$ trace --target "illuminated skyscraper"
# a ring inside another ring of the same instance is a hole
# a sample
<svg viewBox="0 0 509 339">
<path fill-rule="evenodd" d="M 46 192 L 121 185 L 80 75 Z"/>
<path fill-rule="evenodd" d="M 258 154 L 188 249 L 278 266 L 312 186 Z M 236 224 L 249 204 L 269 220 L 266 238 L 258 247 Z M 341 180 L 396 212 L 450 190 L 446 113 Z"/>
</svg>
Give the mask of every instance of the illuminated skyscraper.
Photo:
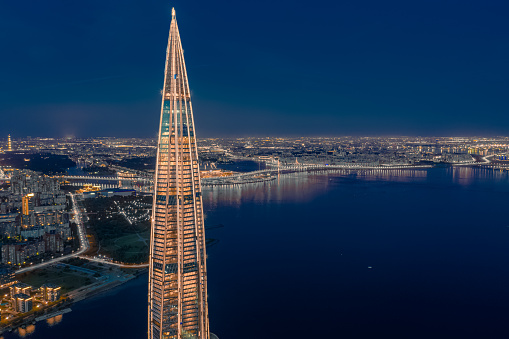
<svg viewBox="0 0 509 339">
<path fill-rule="evenodd" d="M 22 197 L 22 214 L 25 215 L 30 215 L 32 211 L 33 213 L 34 211 L 34 199 L 35 194 L 34 193 L 30 193 Z"/>
<path fill-rule="evenodd" d="M 8 151 L 12 151 L 12 143 L 10 133 L 8 136 Z"/>
<path fill-rule="evenodd" d="M 183 338 L 210 339 L 208 317 L 206 255 L 200 176 L 190 92 L 180 37 L 174 10 L 173 9 L 167 49 L 164 85 L 160 120 L 152 218 L 151 247 L 149 262 L 149 298 L 148 339 L 179 339 Z"/>
</svg>

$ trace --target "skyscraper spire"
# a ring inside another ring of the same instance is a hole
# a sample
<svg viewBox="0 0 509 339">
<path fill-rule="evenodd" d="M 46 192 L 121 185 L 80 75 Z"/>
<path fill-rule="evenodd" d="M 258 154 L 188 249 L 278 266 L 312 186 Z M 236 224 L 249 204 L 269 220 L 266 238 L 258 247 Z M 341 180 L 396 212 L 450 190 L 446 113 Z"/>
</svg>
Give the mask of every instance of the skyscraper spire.
<svg viewBox="0 0 509 339">
<path fill-rule="evenodd" d="M 201 186 L 193 116 L 189 87 L 181 42 L 174 9 L 172 9 L 172 18 L 168 41 L 158 143 L 151 231 L 151 246 L 149 262 L 149 295 L 148 339 L 210 339 L 208 317 L 206 255 Z"/>
</svg>

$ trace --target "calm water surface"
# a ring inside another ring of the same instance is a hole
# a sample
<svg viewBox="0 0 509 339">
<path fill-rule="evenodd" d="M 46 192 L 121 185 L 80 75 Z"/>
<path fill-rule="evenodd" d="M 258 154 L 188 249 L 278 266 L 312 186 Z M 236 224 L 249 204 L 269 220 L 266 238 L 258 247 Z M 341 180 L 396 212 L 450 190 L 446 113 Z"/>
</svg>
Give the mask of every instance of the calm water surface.
<svg viewBox="0 0 509 339">
<path fill-rule="evenodd" d="M 206 223 L 212 225 L 222 223 L 225 227 L 208 231 L 207 237 L 218 239 L 218 243 L 208 250 L 210 329 L 222 339 L 301 338 L 509 338 L 509 217 L 507 210 L 509 199 L 509 179 L 507 173 L 465 168 L 436 168 L 425 171 L 409 171 L 319 174 L 294 174 L 282 176 L 278 181 L 232 188 L 206 188 L 204 195 Z M 59 324 L 38 323 L 29 338 L 146 338 L 147 275 L 143 275 L 118 289 L 74 305 L 71 313 L 64 315 Z M 19 338 L 11 334 L 4 338 Z"/>
</svg>

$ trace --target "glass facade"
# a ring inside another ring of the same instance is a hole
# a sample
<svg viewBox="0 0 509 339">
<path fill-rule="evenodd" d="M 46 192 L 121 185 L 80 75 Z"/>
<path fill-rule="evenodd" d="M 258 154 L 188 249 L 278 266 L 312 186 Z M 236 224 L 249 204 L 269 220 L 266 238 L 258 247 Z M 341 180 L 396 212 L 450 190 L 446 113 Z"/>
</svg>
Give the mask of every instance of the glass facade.
<svg viewBox="0 0 509 339">
<path fill-rule="evenodd" d="M 208 319 L 206 260 L 202 200 L 199 167 L 190 94 L 182 48 L 176 18 L 173 10 L 167 50 L 164 84 L 160 122 L 155 180 L 152 220 L 149 274 L 149 304 L 148 335 L 149 339 L 173 339 L 188 338 L 210 339 Z"/>
</svg>

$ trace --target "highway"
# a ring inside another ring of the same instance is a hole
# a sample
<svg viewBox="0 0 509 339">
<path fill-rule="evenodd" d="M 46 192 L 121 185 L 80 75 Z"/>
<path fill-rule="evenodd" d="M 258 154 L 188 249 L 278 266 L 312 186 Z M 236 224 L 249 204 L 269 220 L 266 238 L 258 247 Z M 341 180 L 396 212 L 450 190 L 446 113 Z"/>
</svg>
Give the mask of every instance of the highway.
<svg viewBox="0 0 509 339">
<path fill-rule="evenodd" d="M 488 158 L 495 156 L 493 155 L 489 155 L 491 156 L 487 156 L 481 157 L 482 161 L 474 161 L 476 160 L 460 163 L 454 163 L 451 165 L 456 166 L 464 166 L 479 165 L 483 165 L 491 163 L 491 162 Z"/>
<path fill-rule="evenodd" d="M 432 166 L 426 165 L 379 165 L 375 166 L 358 164 L 353 163 L 351 164 L 334 165 L 314 164 L 282 165 L 278 166 L 274 165 L 267 169 L 242 173 L 238 173 L 225 177 L 202 178 L 201 181 L 203 185 L 214 185 L 226 180 L 239 179 L 244 179 L 247 177 L 252 177 L 262 175 L 267 175 L 284 173 L 299 172 L 318 170 L 327 170 L 342 169 L 353 170 L 376 169 L 381 170 L 404 169 L 413 169 L 428 168 Z M 130 178 L 121 178 L 117 176 L 108 177 L 92 176 L 85 176 L 62 176 L 63 179 L 70 180 L 75 180 L 91 182 L 112 181 L 122 181 L 127 182 L 131 181 L 136 182 L 144 182 L 149 185 L 153 185 L 153 178 L 149 177 L 143 177 L 139 176 Z"/>
<path fill-rule="evenodd" d="M 76 194 L 69 193 L 71 198 L 73 206 L 74 220 L 77 225 L 78 233 L 80 244 L 79 250 L 71 254 L 55 258 L 41 263 L 26 267 L 22 268 L 15 273 L 17 274 L 27 272 L 33 270 L 54 264 L 59 262 L 73 257 L 77 257 L 95 262 L 116 266 L 126 268 L 143 268 L 148 267 L 148 264 L 124 264 L 113 262 L 99 258 L 96 258 L 82 255 L 90 248 L 89 243 L 86 235 L 86 231 L 84 223 L 82 218 L 81 211 L 79 210 L 75 195 Z"/>
<path fill-rule="evenodd" d="M 332 165 L 318 164 L 299 164 L 283 165 L 267 162 L 268 168 L 261 170 L 249 172 L 239 173 L 224 177 L 214 177 L 202 178 L 201 182 L 203 186 L 211 186 L 234 185 L 256 182 L 268 181 L 272 180 L 271 176 L 296 172 L 322 171 L 335 170 L 380 170 L 385 171 L 407 169 L 422 169 L 434 167 L 430 165 L 372 165 L 353 163 L 348 163 Z M 68 180 L 72 180 L 99 183 L 103 181 L 118 181 L 143 183 L 149 187 L 153 186 L 153 179 L 145 174 L 141 175 L 139 170 L 136 176 L 129 178 L 112 177 L 78 176 L 67 176 L 61 177 Z M 459 163 L 452 163 L 453 166 L 477 166 L 489 164 L 491 156 L 481 157 L 482 161 L 467 161 Z"/>
<path fill-rule="evenodd" d="M 141 176 L 136 177 L 122 178 L 123 177 L 113 176 L 108 177 L 94 176 L 88 176 L 84 175 L 78 176 L 72 176 L 66 175 L 68 176 L 62 176 L 58 177 L 60 178 L 68 180 L 82 180 L 103 181 L 126 181 L 147 182 L 152 182 L 153 180 L 152 178 L 140 177 Z"/>
<path fill-rule="evenodd" d="M 267 169 L 249 172 L 239 173 L 230 176 L 222 177 L 208 178 L 202 179 L 202 186 L 227 185 L 236 185 L 251 182 L 251 178 L 266 176 L 267 180 L 269 179 L 271 175 L 292 173 L 297 172 L 327 171 L 336 170 L 376 170 L 383 171 L 407 169 L 420 169 L 431 168 L 431 165 L 387 165 L 367 166 L 360 164 L 336 165 L 308 164 L 299 164 L 293 165 L 272 166 Z"/>
<path fill-rule="evenodd" d="M 34 270 L 40 268 L 74 257 L 79 256 L 86 252 L 89 248 L 89 244 L 88 240 L 86 236 L 86 232 L 84 224 L 82 218 L 81 213 L 77 205 L 76 199 L 74 194 L 70 193 L 71 200 L 73 205 L 74 220 L 77 225 L 78 233 L 80 244 L 79 250 L 71 254 L 59 257 L 37 264 L 19 269 L 16 274 L 22 273 Z"/>
</svg>

